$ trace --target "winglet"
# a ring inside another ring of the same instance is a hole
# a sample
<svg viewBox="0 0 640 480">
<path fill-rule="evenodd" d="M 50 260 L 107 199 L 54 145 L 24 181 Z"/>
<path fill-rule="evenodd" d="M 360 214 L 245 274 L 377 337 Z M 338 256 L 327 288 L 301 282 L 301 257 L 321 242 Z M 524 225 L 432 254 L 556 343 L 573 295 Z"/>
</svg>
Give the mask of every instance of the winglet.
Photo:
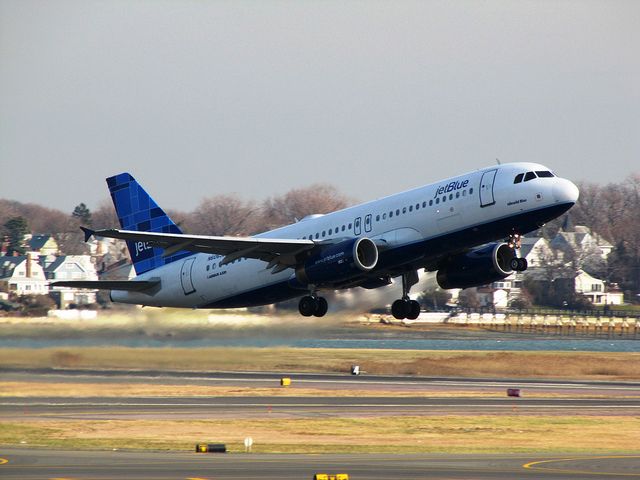
<svg viewBox="0 0 640 480">
<path fill-rule="evenodd" d="M 82 227 L 81 225 L 80 229 L 84 232 L 84 241 L 87 242 L 88 242 L 90 238 L 94 235 L 95 231 L 86 227 Z"/>
</svg>

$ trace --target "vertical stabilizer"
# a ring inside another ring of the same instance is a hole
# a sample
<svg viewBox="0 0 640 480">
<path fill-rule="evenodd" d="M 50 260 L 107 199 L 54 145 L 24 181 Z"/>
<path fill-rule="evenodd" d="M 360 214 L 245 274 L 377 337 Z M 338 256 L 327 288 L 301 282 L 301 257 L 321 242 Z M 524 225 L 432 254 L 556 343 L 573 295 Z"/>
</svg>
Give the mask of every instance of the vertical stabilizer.
<svg viewBox="0 0 640 480">
<path fill-rule="evenodd" d="M 129 173 L 123 173 L 106 179 L 121 227 L 125 230 L 181 234 L 181 230 L 156 203 Z M 163 249 L 151 247 L 148 242 L 139 242 L 127 241 L 128 250 L 136 272 L 138 275 L 193 254 L 190 252 L 182 251 L 166 257 L 162 257 Z"/>
</svg>

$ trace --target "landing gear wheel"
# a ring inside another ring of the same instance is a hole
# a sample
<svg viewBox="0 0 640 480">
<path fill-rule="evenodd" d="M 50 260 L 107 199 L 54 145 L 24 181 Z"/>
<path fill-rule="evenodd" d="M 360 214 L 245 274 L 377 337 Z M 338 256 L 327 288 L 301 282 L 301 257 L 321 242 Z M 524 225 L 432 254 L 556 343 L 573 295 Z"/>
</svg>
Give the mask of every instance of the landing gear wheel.
<svg viewBox="0 0 640 480">
<path fill-rule="evenodd" d="M 509 265 L 512 271 L 519 271 L 520 261 L 519 262 L 520 259 L 516 257 L 515 257 L 510 260 Z"/>
<path fill-rule="evenodd" d="M 514 271 L 520 272 L 525 271 L 528 267 L 528 263 L 526 259 L 522 258 L 515 257 L 510 260 L 510 268 Z"/>
<path fill-rule="evenodd" d="M 412 300 L 408 302 L 409 310 L 406 317 L 408 319 L 414 320 L 417 319 L 420 314 L 420 310 L 421 310 L 420 304 L 416 301 Z"/>
<path fill-rule="evenodd" d="M 317 309 L 318 305 L 317 298 L 310 296 L 305 296 L 300 299 L 299 304 L 299 311 L 302 316 L 308 317 L 312 316 Z"/>
<path fill-rule="evenodd" d="M 407 301 L 402 299 L 400 299 L 393 302 L 391 310 L 392 314 L 395 318 L 400 320 L 406 318 L 409 311 L 409 305 Z"/>
<path fill-rule="evenodd" d="M 528 266 L 528 260 L 527 262 L 526 258 L 518 258 L 518 267 L 517 271 L 521 271 L 520 272 L 527 270 Z"/>
<path fill-rule="evenodd" d="M 315 312 L 312 314 L 317 317 L 322 317 L 327 313 L 328 307 L 328 303 L 324 297 L 318 297 L 317 300 L 317 306 Z"/>
</svg>

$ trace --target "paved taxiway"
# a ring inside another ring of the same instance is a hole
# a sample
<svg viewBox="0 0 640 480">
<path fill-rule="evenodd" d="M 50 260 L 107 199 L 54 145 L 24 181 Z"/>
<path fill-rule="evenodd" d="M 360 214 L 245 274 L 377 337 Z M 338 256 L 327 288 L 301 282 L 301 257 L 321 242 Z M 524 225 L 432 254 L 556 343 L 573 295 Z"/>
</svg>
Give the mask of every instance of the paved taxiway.
<svg viewBox="0 0 640 480">
<path fill-rule="evenodd" d="M 501 479 L 530 478 L 554 480 L 573 480 L 587 477 L 595 480 L 627 478 L 640 478 L 640 456 L 533 455 L 453 455 L 443 454 L 397 455 L 371 454 L 349 455 L 300 455 L 206 454 L 167 452 L 83 452 L 34 449 L 0 449 L 0 458 L 7 461 L 0 465 L 0 476 L 4 479 L 100 479 L 228 479 L 232 480 L 275 479 L 311 479 L 314 473 L 348 473 L 352 480 L 365 479 L 369 480 L 466 479 Z"/>
</svg>

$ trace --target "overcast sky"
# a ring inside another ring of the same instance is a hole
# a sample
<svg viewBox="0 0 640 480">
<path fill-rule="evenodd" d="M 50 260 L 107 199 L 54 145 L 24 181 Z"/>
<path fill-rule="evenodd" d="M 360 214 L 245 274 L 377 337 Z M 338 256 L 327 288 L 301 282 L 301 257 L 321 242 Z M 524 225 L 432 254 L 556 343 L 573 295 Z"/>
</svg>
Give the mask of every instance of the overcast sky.
<svg viewBox="0 0 640 480">
<path fill-rule="evenodd" d="M 364 201 L 502 161 L 537 161 L 576 181 L 615 182 L 640 169 L 640 1 L 429 1 L 417 2 L 133 0 L 121 1 L 0 1 L 0 198 L 39 203 L 69 211 L 80 201 L 94 207 L 108 197 L 104 177 L 129 170 L 165 208 L 191 210 L 204 196 L 235 192 L 246 198 L 261 199 L 316 182 L 329 182 L 352 197 Z"/>
</svg>

